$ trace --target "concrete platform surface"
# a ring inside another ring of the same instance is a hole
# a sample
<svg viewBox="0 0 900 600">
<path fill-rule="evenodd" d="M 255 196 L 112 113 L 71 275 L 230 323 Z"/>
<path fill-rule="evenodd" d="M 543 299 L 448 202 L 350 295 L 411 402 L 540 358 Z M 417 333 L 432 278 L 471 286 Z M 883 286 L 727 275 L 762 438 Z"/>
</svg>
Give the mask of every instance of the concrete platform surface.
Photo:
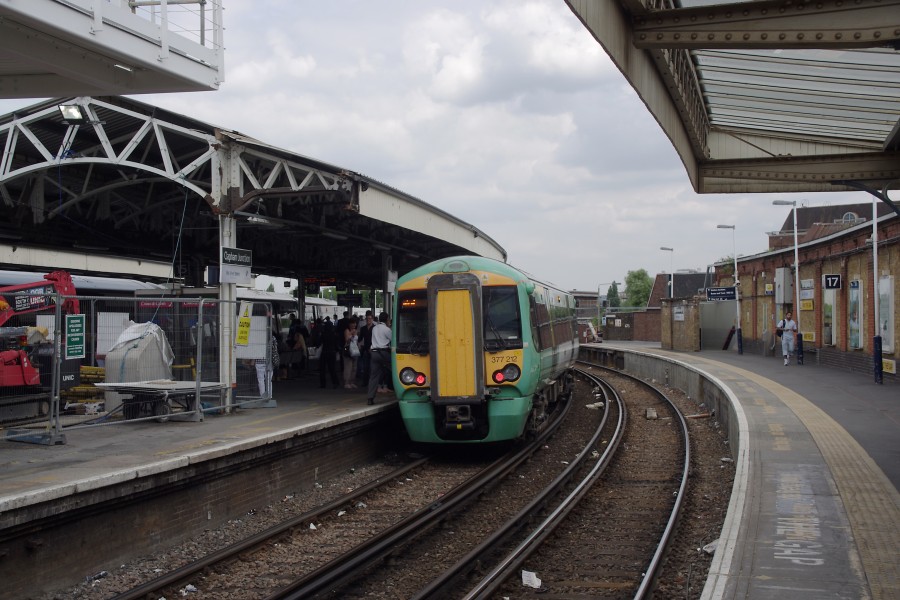
<svg viewBox="0 0 900 600">
<path fill-rule="evenodd" d="M 728 516 L 704 594 L 705 598 L 848 598 L 900 599 L 900 497 L 897 490 L 900 472 L 900 387 L 875 384 L 871 377 L 818 366 L 809 354 L 804 365 L 783 365 L 782 359 L 724 351 L 691 353 L 663 351 L 655 344 L 604 342 L 603 347 L 658 356 L 692 366 L 727 386 L 746 422 L 747 443 L 742 448 Z"/>
</svg>

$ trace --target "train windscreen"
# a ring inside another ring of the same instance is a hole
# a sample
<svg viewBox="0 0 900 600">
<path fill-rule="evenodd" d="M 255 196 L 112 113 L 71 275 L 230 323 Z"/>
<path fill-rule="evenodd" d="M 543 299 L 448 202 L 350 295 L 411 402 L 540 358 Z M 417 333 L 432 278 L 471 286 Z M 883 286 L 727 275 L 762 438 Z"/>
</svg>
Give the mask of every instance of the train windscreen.
<svg viewBox="0 0 900 600">
<path fill-rule="evenodd" d="M 523 344 L 520 312 L 516 286 L 485 286 L 483 292 L 484 342 L 485 350 L 492 351 L 522 348 Z"/>
<path fill-rule="evenodd" d="M 483 328 L 484 350 L 492 351 L 523 348 L 521 317 L 518 302 L 517 290 L 515 286 L 492 286 L 483 288 Z M 398 354 L 427 354 L 430 350 L 430 342 L 428 334 L 428 303 L 426 290 L 400 291 L 396 342 Z"/>
<path fill-rule="evenodd" d="M 427 354 L 429 351 L 427 290 L 415 290 L 411 291 L 400 292 L 398 299 L 399 305 L 397 320 L 397 334 L 396 345 L 398 353 L 409 354 Z"/>
</svg>

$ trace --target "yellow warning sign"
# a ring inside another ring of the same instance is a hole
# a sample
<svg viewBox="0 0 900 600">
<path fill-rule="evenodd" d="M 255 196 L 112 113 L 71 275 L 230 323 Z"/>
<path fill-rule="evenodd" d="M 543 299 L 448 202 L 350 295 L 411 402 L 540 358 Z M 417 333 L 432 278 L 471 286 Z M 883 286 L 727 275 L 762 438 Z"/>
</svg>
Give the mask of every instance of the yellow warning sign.
<svg viewBox="0 0 900 600">
<path fill-rule="evenodd" d="M 240 307 L 237 330 L 235 344 L 243 346 L 247 346 L 249 343 L 251 325 L 252 305 L 248 302 L 242 302 Z"/>
</svg>

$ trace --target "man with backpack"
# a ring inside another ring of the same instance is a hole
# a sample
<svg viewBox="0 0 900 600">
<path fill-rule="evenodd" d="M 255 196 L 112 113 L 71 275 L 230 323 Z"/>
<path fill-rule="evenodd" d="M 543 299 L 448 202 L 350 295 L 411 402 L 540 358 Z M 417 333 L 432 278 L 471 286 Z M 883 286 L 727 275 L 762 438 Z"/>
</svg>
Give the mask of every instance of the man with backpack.
<svg viewBox="0 0 900 600">
<path fill-rule="evenodd" d="M 798 328 L 796 323 L 792 318 L 792 312 L 788 311 L 783 319 L 778 323 L 776 332 L 781 338 L 784 361 L 784 366 L 788 366 L 790 362 L 790 356 L 794 351 Z"/>
</svg>

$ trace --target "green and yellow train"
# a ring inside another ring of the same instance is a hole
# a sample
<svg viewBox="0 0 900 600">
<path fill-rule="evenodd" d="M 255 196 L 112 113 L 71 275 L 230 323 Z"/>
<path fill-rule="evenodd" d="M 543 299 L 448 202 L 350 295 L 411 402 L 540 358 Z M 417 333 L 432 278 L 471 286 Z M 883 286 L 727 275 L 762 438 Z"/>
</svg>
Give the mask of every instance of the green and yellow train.
<svg viewBox="0 0 900 600">
<path fill-rule="evenodd" d="M 393 329 L 393 379 L 402 417 L 410 438 L 417 443 L 481 443 L 513 440 L 540 429 L 559 402 L 570 397 L 574 380 L 572 370 L 579 347 L 574 296 L 541 282 L 504 263 L 483 257 L 459 256 L 431 262 L 399 278 L 396 288 Z"/>
</svg>

